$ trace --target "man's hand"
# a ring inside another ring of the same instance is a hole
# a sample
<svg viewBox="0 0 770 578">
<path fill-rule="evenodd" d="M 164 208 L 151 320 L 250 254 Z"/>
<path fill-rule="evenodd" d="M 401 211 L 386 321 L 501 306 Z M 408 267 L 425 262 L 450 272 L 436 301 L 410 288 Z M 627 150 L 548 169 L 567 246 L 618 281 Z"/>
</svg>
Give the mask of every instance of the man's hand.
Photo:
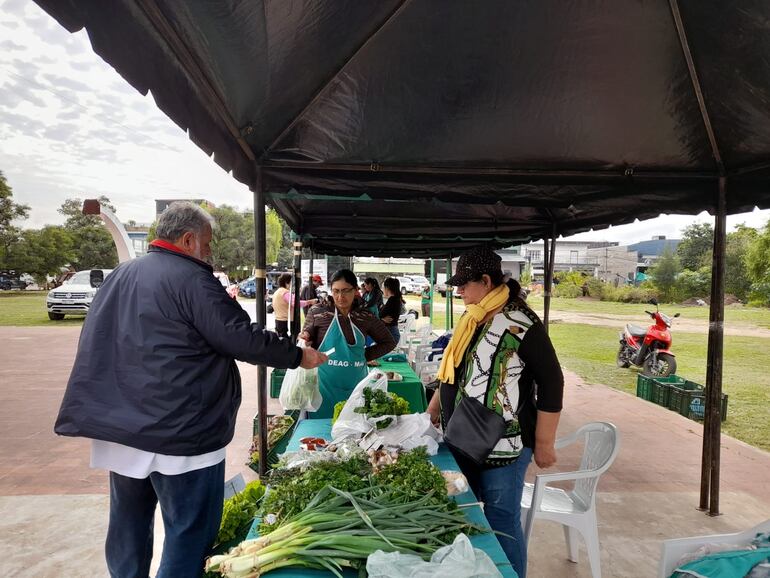
<svg viewBox="0 0 770 578">
<path fill-rule="evenodd" d="M 393 317 L 391 316 L 386 316 L 382 318 L 381 317 L 381 321 L 386 324 L 390 324 L 393 320 Z"/>
<path fill-rule="evenodd" d="M 536 443 L 534 454 L 534 459 L 537 466 L 544 469 L 553 466 L 557 460 L 556 452 L 553 445 L 540 444 Z"/>
<path fill-rule="evenodd" d="M 322 353 L 309 347 L 302 348 L 302 360 L 299 366 L 306 369 L 311 369 L 320 366 L 328 360 L 328 357 Z"/>
</svg>

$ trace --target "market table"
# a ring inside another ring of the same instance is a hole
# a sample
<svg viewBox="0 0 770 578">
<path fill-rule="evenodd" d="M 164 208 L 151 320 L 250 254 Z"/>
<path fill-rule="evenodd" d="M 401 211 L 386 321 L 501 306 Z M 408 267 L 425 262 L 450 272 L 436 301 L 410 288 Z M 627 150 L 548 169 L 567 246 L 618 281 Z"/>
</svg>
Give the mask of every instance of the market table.
<svg viewBox="0 0 770 578">
<path fill-rule="evenodd" d="M 413 413 L 424 413 L 427 409 L 427 403 L 424 386 L 415 372 L 408 362 L 391 362 L 378 359 L 379 366 L 370 369 L 386 371 L 392 371 L 402 375 L 404 381 L 388 381 L 388 391 L 396 394 L 407 400 Z"/>
<path fill-rule="evenodd" d="M 495 535 L 490 533 L 471 536 L 470 540 L 474 547 L 483 550 L 494 561 L 504 578 L 517 578 L 517 574 L 506 557 Z M 308 419 L 300 422 L 294 432 L 287 446 L 287 451 L 298 451 L 300 444 L 299 439 L 306 437 L 320 437 L 331 441 L 331 419 Z M 438 453 L 429 459 L 441 470 L 459 471 L 459 467 L 450 452 L 442 443 Z M 270 576 L 281 577 L 301 578 L 311 576 L 332 576 L 330 572 L 308 569 L 281 569 L 270 572 Z M 477 525 L 489 528 L 489 524 L 478 504 L 463 509 L 469 521 Z M 460 504 L 477 504 L 477 499 L 470 490 L 453 498 Z M 257 538 L 258 521 L 255 521 L 246 539 Z M 352 570 L 344 570 L 343 576 L 357 577 L 358 573 Z"/>
</svg>

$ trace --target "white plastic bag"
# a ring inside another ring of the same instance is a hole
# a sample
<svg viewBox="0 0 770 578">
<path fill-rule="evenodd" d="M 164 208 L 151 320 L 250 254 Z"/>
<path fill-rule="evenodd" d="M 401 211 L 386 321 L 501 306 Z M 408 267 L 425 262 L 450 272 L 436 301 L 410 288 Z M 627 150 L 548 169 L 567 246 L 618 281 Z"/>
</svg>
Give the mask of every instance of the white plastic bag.
<svg viewBox="0 0 770 578">
<path fill-rule="evenodd" d="M 383 371 L 377 370 L 371 372 L 357 384 L 344 406 L 332 428 L 332 438 L 336 440 L 348 437 L 359 438 L 375 427 L 374 421 L 367 419 L 366 414 L 356 413 L 355 408 L 364 406 L 364 388 L 368 387 L 374 390 L 380 390 L 387 391 L 387 377 Z"/>
<path fill-rule="evenodd" d="M 319 387 L 317 368 L 307 369 L 299 367 L 295 369 L 288 369 L 282 382 L 279 400 L 284 410 L 298 410 L 317 411 L 322 404 L 323 400 Z M 305 347 L 304 341 L 298 340 L 298 346 Z"/>
<path fill-rule="evenodd" d="M 401 447 L 406 450 L 410 450 L 420 446 L 425 446 L 429 455 L 435 455 L 438 450 L 438 443 L 441 439 L 441 434 L 432 424 L 429 414 L 425 413 L 411 414 L 399 416 L 397 421 L 392 425 L 377 432 L 384 439 L 385 445 Z"/>
<path fill-rule="evenodd" d="M 440 548 L 432 556 L 429 563 L 416 556 L 396 552 L 388 553 L 378 550 L 368 557 L 366 567 L 369 578 L 444 578 L 448 576 L 455 578 L 502 578 L 502 575 L 492 560 L 484 551 L 474 548 L 465 534 L 459 534 L 451 545 Z"/>
</svg>

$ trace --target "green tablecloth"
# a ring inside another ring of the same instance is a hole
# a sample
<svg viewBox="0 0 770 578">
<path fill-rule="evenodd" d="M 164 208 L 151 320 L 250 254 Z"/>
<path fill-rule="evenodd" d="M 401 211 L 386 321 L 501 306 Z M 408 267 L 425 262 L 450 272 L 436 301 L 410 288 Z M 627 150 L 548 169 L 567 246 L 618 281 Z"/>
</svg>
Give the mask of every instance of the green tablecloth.
<svg viewBox="0 0 770 578">
<path fill-rule="evenodd" d="M 412 413 L 421 413 L 427 411 L 427 402 L 424 388 L 417 375 L 412 368 L 407 362 L 387 362 L 379 359 L 380 366 L 373 368 L 384 371 L 392 371 L 401 374 L 405 380 L 401 381 L 389 381 L 388 386 L 388 390 L 404 398 L 409 402 Z"/>
<path fill-rule="evenodd" d="M 494 534 L 489 533 L 469 537 L 473 546 L 486 552 L 495 563 L 505 578 L 517 578 L 517 574 L 511 566 Z M 287 447 L 287 451 L 295 451 L 299 449 L 299 440 L 304 437 L 320 437 L 331 440 L 331 419 L 302 420 L 295 430 Z M 298 578 L 313 576 L 333 576 L 330 572 L 299 568 L 295 569 L 282 569 L 270 572 L 268 576 Z M 459 467 L 447 448 L 441 443 L 438 454 L 429 459 L 441 470 L 459 471 Z M 490 527 L 480 507 L 476 505 L 463 509 L 470 521 L 481 526 Z M 455 497 L 458 503 L 463 504 L 476 503 L 477 499 L 472 492 L 467 492 Z M 248 535 L 248 539 L 254 538 L 258 536 L 257 528 L 259 523 L 255 522 Z M 343 576 L 356 577 L 358 572 L 346 570 Z"/>
</svg>

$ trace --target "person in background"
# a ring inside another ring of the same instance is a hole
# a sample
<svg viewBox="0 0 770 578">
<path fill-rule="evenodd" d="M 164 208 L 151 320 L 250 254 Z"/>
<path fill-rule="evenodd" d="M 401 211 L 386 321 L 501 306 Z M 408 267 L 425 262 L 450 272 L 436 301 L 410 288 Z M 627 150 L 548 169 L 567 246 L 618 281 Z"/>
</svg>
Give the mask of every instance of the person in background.
<svg viewBox="0 0 770 578">
<path fill-rule="evenodd" d="M 383 293 L 380 288 L 379 281 L 373 277 L 369 277 L 364 280 L 363 286 L 364 290 L 362 296 L 364 303 L 364 307 L 369 311 L 376 316 L 379 316 L 379 311 L 383 304 Z"/>
<path fill-rule="evenodd" d="M 309 279 L 308 283 L 301 288 L 300 299 L 307 302 L 318 298 L 318 288 L 323 285 L 323 281 L 320 275 L 315 274 Z M 307 305 L 302 308 L 305 316 L 307 316 L 310 306 L 311 305 Z"/>
<path fill-rule="evenodd" d="M 91 467 L 109 471 L 110 508 L 105 550 L 108 572 L 113 578 L 148 577 L 153 550 L 153 525 L 156 506 L 160 503 L 165 531 L 162 556 L 157 578 L 200 577 L 204 561 L 217 535 L 222 515 L 226 448 L 233 437 L 237 411 L 241 401 L 241 382 L 236 360 L 280 368 L 318 367 L 327 357 L 310 348 L 300 348 L 253 323 L 244 309 L 228 296 L 209 264 L 213 219 L 201 207 L 189 202 L 173 203 L 159 218 L 155 239 L 144 256 L 121 263 L 109 275 L 94 298 L 80 336 L 78 349 L 54 429 L 58 435 L 91 438 Z"/>
<path fill-rule="evenodd" d="M 398 320 L 402 310 L 404 309 L 405 302 L 401 293 L 400 283 L 398 279 L 391 277 L 387 277 L 383 284 L 384 289 L 383 293 L 387 301 L 380 310 L 380 318 L 387 327 L 397 344 L 400 339 L 400 333 L 398 327 Z"/>
<path fill-rule="evenodd" d="M 539 467 L 547 468 L 556 463 L 555 440 L 563 399 L 563 375 L 554 348 L 538 316 L 519 298 L 520 286 L 514 279 L 504 285 L 500 257 L 491 248 L 481 247 L 461 255 L 455 274 L 446 282 L 456 287 L 467 308 L 460 320 L 444 353 L 438 375 L 439 393 L 431 398 L 428 411 L 435 423 L 440 420 L 445 429 L 462 397 L 473 397 L 504 418 L 506 430 L 484 462 L 479 466 L 457 448 L 450 445 L 451 450 L 479 501 L 485 504 L 485 514 L 493 530 L 500 532 L 497 537 L 518 576 L 525 578 L 527 554 L 522 530 L 520 505 L 526 471 L 532 456 Z"/>
<path fill-rule="evenodd" d="M 424 317 L 429 317 L 430 313 L 430 308 L 431 296 L 430 285 L 424 285 L 420 296 L 421 298 L 421 312 Z"/>
<path fill-rule="evenodd" d="M 329 356 L 329 361 L 318 368 L 319 386 L 323 399 L 321 407 L 312 414 L 312 418 L 331 418 L 335 403 L 347 399 L 355 387 L 367 374 L 366 362 L 379 358 L 393 349 L 396 343 L 385 325 L 375 316 L 363 307 L 362 301 L 356 299 L 357 279 L 352 271 L 343 268 L 331 277 L 331 296 L 328 301 L 311 308 L 300 337 L 324 352 L 334 350 Z M 366 347 L 366 337 L 371 337 L 374 342 L 372 346 Z"/>
<path fill-rule="evenodd" d="M 275 325 L 276 333 L 283 338 L 288 337 L 289 331 L 288 323 L 289 317 L 289 311 L 294 303 L 294 296 L 289 290 L 292 279 L 292 273 L 282 273 L 278 279 L 278 288 L 272 296 L 272 300 L 275 317 Z M 319 300 L 316 298 L 308 300 L 300 300 L 300 307 L 306 308 L 316 304 Z"/>
</svg>

